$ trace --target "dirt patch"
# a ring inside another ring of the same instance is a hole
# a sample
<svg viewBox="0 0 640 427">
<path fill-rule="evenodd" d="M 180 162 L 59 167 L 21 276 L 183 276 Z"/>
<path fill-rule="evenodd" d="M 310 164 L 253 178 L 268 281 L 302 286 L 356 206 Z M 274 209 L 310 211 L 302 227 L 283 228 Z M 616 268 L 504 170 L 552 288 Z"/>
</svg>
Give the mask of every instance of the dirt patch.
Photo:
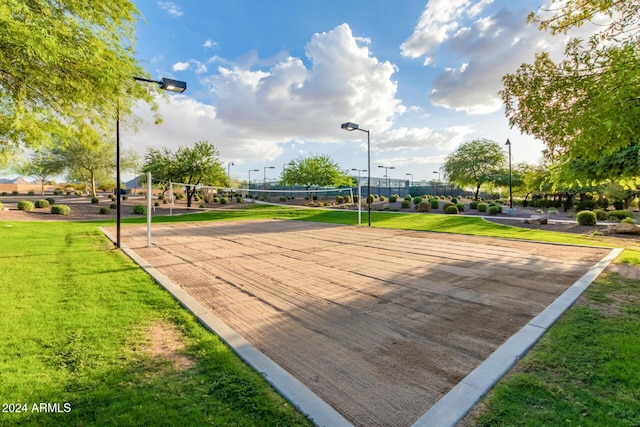
<svg viewBox="0 0 640 427">
<path fill-rule="evenodd" d="M 181 353 L 185 347 L 181 334 L 171 325 L 167 323 L 162 322 L 151 325 L 145 332 L 147 339 L 147 344 L 143 349 L 155 358 L 161 358 L 169 361 L 177 371 L 184 371 L 190 368 L 194 365 L 194 361 L 188 357 Z"/>
<path fill-rule="evenodd" d="M 307 386 L 357 426 L 409 426 L 499 346 L 534 317 L 605 255 L 609 250 L 423 232 L 362 228 L 295 221 L 273 220 L 156 225 L 151 248 L 146 248 L 145 226 L 126 227 L 122 238 L 130 248 L 205 306 L 238 333 Z"/>
</svg>

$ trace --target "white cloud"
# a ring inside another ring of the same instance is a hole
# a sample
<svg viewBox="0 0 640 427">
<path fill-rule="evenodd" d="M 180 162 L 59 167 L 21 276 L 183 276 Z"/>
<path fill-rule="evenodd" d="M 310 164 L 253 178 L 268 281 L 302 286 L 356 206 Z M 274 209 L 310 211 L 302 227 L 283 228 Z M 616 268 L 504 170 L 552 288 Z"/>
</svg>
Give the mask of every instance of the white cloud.
<svg viewBox="0 0 640 427">
<path fill-rule="evenodd" d="M 182 71 L 186 70 L 190 68 L 190 66 L 189 62 L 177 62 L 172 66 L 172 70 L 175 71 Z"/>
<path fill-rule="evenodd" d="M 423 14 L 412 35 L 401 46 L 402 55 L 413 58 L 425 57 L 425 64 L 436 66 L 440 63 L 446 63 L 432 83 L 429 98 L 434 105 L 471 114 L 484 114 L 499 111 L 502 105 L 498 92 L 502 89 L 502 76 L 515 71 L 523 62 L 533 62 L 534 54 L 544 48 L 555 58 L 559 58 L 564 49 L 566 38 L 560 37 L 551 41 L 550 35 L 540 31 L 533 25 L 526 25 L 527 10 L 508 10 L 504 8 L 494 11 L 487 8 L 493 0 L 431 0 L 427 5 Z M 465 17 L 473 17 L 473 21 L 464 20 Z"/>
<path fill-rule="evenodd" d="M 178 17 L 183 15 L 183 13 L 178 6 L 171 2 L 158 1 L 158 4 L 157 2 L 159 8 L 166 11 L 170 16 L 174 17 Z"/>
<path fill-rule="evenodd" d="M 389 130 L 376 139 L 376 141 L 372 149 L 376 151 L 390 151 L 411 150 L 434 149 L 441 152 L 448 152 L 454 149 L 465 141 L 467 137 L 475 132 L 474 126 L 453 126 L 451 127 L 437 130 L 426 127 L 422 128 L 410 128 L 402 127 Z"/>
<path fill-rule="evenodd" d="M 175 63 L 172 67 L 172 71 L 176 72 L 177 71 L 184 71 L 190 69 L 192 65 L 194 65 L 196 74 L 200 74 L 204 73 L 208 71 L 206 64 L 205 64 L 193 59 L 186 62 L 179 62 Z"/>
<path fill-rule="evenodd" d="M 207 39 L 203 44 L 202 46 L 205 48 L 212 48 L 218 46 L 218 43 L 214 41 L 210 40 L 212 39 Z"/>
</svg>

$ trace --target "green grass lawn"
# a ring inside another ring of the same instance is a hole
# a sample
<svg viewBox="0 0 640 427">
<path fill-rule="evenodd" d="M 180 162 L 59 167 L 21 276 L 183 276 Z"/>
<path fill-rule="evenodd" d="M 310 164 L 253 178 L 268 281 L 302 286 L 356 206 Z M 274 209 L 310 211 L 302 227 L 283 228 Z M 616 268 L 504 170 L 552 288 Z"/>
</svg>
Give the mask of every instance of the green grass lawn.
<svg viewBox="0 0 640 427">
<path fill-rule="evenodd" d="M 0 425 L 212 425 L 261 426 L 312 425 L 252 370 L 178 304 L 98 232 L 97 225 L 114 225 L 110 222 L 87 223 L 0 222 L 0 340 L 0 403 L 27 405 L 27 413 L 0 413 Z M 638 384 L 629 379 L 639 366 L 630 354 L 639 354 L 637 298 L 628 305 L 616 303 L 618 288 L 637 297 L 638 283 L 609 276 L 598 283 L 605 291 L 593 291 L 598 304 L 620 306 L 617 316 L 604 315 L 591 306 L 563 317 L 531 355 L 525 370 L 541 369 L 556 382 L 540 393 L 544 399 L 532 406 L 543 407 L 550 400 L 569 400 L 567 406 L 581 408 L 583 412 L 560 408 L 569 420 L 580 419 L 586 409 L 599 402 L 612 417 L 623 416 L 625 411 L 638 413 Z M 472 218 L 441 215 L 419 215 L 372 212 L 372 224 L 377 227 L 460 233 L 566 243 L 612 245 L 608 240 L 503 226 Z M 248 209 L 154 218 L 155 223 L 185 221 L 258 219 L 273 218 L 356 225 L 356 212 L 285 208 L 258 205 Z M 526 425 L 522 413 L 532 410 L 525 398 L 534 384 L 541 391 L 546 379 L 526 379 L 521 391 L 506 388 L 522 385 L 501 384 L 494 395 L 515 401 L 512 417 L 499 401 L 488 400 L 481 425 Z M 173 354 L 153 355 L 154 326 L 173 332 L 180 347 Z M 33 404 L 58 403 L 61 411 L 71 408 L 71 412 L 47 413 L 33 411 Z M 583 382 L 597 382 L 598 392 L 587 396 Z M 625 250 L 625 262 L 640 262 L 636 251 Z M 123 219 L 124 228 L 129 223 L 144 223 L 146 218 Z M 570 357 L 577 353 L 577 361 L 560 370 Z M 556 356 L 535 356 L 540 346 L 544 354 L 558 351 Z M 579 382 L 569 375 L 584 367 Z M 177 359 L 189 361 L 186 367 L 176 364 Z M 627 425 L 634 425 L 634 417 L 627 415 Z M 509 399 L 512 393 L 523 399 Z M 586 329 L 586 337 L 577 334 Z"/>
<path fill-rule="evenodd" d="M 612 273 L 605 273 L 586 291 L 581 302 L 568 310 L 512 372 L 499 382 L 482 402 L 474 425 L 485 426 L 640 426 L 640 282 Z M 640 252 L 627 248 L 616 261 L 640 266 Z"/>
<path fill-rule="evenodd" d="M 0 222 L 0 289 L 2 293 L 0 302 L 0 404 L 17 404 L 4 410 L 28 409 L 20 413 L 0 412 L 0 425 L 87 425 L 220 426 L 313 425 L 273 390 L 260 376 L 245 365 L 215 336 L 206 330 L 149 277 L 103 237 L 94 224 L 70 223 Z M 148 350 L 152 341 L 149 332 L 154 325 L 171 330 L 184 347 L 176 351 L 178 357 L 189 362 L 189 368 L 176 366 L 171 357 L 155 356 Z M 32 411 L 41 403 L 58 403 L 60 413 L 47 413 Z"/>
</svg>

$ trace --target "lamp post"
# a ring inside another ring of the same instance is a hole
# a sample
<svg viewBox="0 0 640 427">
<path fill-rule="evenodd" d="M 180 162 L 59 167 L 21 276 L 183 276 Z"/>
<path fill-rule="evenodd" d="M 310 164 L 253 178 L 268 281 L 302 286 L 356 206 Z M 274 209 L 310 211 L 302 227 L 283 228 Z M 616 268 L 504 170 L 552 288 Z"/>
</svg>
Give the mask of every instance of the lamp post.
<svg viewBox="0 0 640 427">
<path fill-rule="evenodd" d="M 436 193 L 437 193 L 439 189 L 440 179 L 440 172 L 438 171 L 433 171 L 433 174 L 437 174 L 438 176 L 438 178 L 436 186 Z M 435 195 L 438 196 L 438 194 Z"/>
<path fill-rule="evenodd" d="M 371 166 L 370 157 L 370 130 L 361 129 L 358 124 L 350 122 L 346 122 L 341 125 L 341 128 L 350 131 L 359 130 L 367 133 L 367 164 L 368 168 L 367 171 L 368 175 L 367 188 L 367 199 L 368 199 L 370 195 L 370 185 L 371 175 L 370 170 Z M 371 227 L 371 203 L 367 200 L 368 209 L 368 226 Z"/>
<path fill-rule="evenodd" d="M 384 168 L 385 170 L 385 176 L 387 181 L 388 193 L 388 197 L 390 197 L 390 181 L 388 173 L 389 168 L 390 169 L 395 169 L 395 167 L 391 167 L 379 165 L 378 167 L 380 168 Z"/>
<path fill-rule="evenodd" d="M 266 170 L 269 169 L 275 169 L 275 166 L 267 166 L 269 167 L 264 167 L 264 179 L 263 188 L 266 192 Z"/>
<path fill-rule="evenodd" d="M 251 189 L 251 172 L 259 172 L 259 169 L 252 169 L 248 170 L 248 179 L 249 189 Z"/>
<path fill-rule="evenodd" d="M 121 187 L 120 158 L 120 110 L 118 105 L 116 112 L 116 194 L 116 247 L 121 248 Z M 138 81 L 158 84 L 160 89 L 178 93 L 181 93 L 185 91 L 187 86 L 186 82 L 164 78 L 158 81 L 134 76 L 133 79 Z M 148 183 L 148 191 L 151 192 L 151 183 Z"/>
<path fill-rule="evenodd" d="M 511 147 L 511 143 L 509 139 L 508 138 L 505 144 L 507 147 L 508 145 L 508 149 L 509 171 L 509 195 L 510 209 L 513 209 L 512 187 L 512 164 Z"/>
<path fill-rule="evenodd" d="M 230 173 L 230 167 L 235 165 L 234 162 L 229 162 L 227 166 L 228 172 L 227 174 L 230 181 L 231 178 Z"/>
</svg>

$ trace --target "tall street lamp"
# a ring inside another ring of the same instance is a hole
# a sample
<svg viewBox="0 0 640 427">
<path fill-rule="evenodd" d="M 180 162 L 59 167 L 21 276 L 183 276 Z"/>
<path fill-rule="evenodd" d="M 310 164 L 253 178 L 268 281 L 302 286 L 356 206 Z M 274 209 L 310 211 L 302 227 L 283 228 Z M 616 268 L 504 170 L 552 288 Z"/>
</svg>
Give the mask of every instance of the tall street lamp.
<svg viewBox="0 0 640 427">
<path fill-rule="evenodd" d="M 230 167 L 235 165 L 234 162 L 229 162 L 227 166 L 228 172 L 227 174 L 230 182 L 231 179 L 230 172 Z"/>
<path fill-rule="evenodd" d="M 387 179 L 388 195 L 390 198 L 390 179 L 388 174 L 388 170 L 391 169 L 395 169 L 395 167 L 389 167 L 380 165 L 377 167 L 382 168 L 386 169 L 385 170 L 385 176 Z"/>
<path fill-rule="evenodd" d="M 414 179 L 414 175 L 411 173 L 406 173 L 405 176 L 410 176 L 411 178 L 409 184 L 409 192 L 410 194 L 410 189 L 413 185 Z"/>
<path fill-rule="evenodd" d="M 249 186 L 249 190 L 251 187 L 251 172 L 259 172 L 259 169 L 250 169 L 252 170 L 248 170 L 248 176 Z"/>
<path fill-rule="evenodd" d="M 367 164 L 368 166 L 367 171 L 368 175 L 367 188 L 367 199 L 368 199 L 370 195 L 370 187 L 371 175 L 370 171 L 371 167 L 370 156 L 370 130 L 361 129 L 358 124 L 350 122 L 346 122 L 341 125 L 341 128 L 350 131 L 359 130 L 367 133 L 367 151 L 368 159 Z M 367 200 L 368 209 L 368 226 L 371 227 L 371 203 Z"/>
<path fill-rule="evenodd" d="M 120 158 L 120 110 L 118 106 L 116 110 L 116 194 L 116 247 L 121 248 L 121 187 Z M 134 76 L 133 79 L 138 81 L 158 84 L 160 89 L 178 93 L 182 93 L 186 90 L 187 86 L 186 82 L 165 78 L 158 81 Z M 148 191 L 151 192 L 151 182 L 148 183 Z"/>
<path fill-rule="evenodd" d="M 263 188 L 266 192 L 266 170 L 269 169 L 275 169 L 275 166 L 267 166 L 269 167 L 264 167 L 264 188 Z"/>
<path fill-rule="evenodd" d="M 512 187 L 512 164 L 511 147 L 511 143 L 509 139 L 508 138 L 505 144 L 507 147 L 508 145 L 508 149 L 509 171 L 509 193 L 510 209 L 513 209 Z"/>
</svg>

